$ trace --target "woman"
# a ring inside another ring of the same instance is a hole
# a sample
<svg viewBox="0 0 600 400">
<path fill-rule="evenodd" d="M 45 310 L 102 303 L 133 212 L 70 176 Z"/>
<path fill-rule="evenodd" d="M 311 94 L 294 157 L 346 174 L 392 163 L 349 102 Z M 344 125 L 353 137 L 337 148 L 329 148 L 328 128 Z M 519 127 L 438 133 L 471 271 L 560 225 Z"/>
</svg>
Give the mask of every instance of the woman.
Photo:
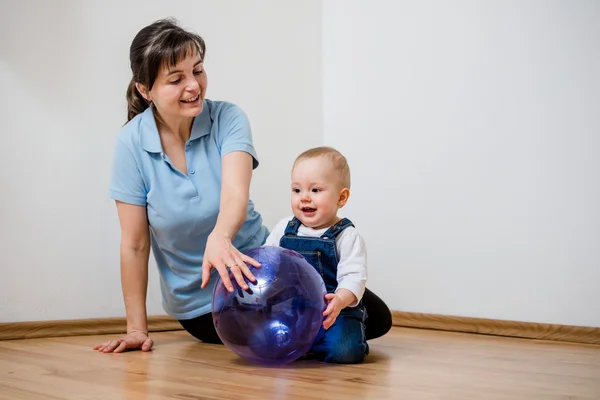
<svg viewBox="0 0 600 400">
<path fill-rule="evenodd" d="M 130 50 L 130 62 L 133 76 L 127 90 L 128 121 L 117 137 L 111 178 L 110 195 L 116 202 L 122 233 L 120 253 L 122 286 L 127 318 L 127 333 L 124 337 L 93 347 L 102 352 L 119 352 L 129 349 L 151 350 L 153 343 L 147 330 L 146 298 L 149 252 L 151 247 L 159 270 L 163 305 L 166 312 L 178 320 L 189 333 L 204 342 L 221 343 L 212 323 L 211 306 L 212 289 L 218 273 L 229 290 L 234 290 L 227 274 L 230 269 L 239 285 L 246 287 L 243 276 L 255 281 L 246 263 L 259 267 L 258 263 L 243 253 L 264 243 L 269 233 L 248 195 L 252 173 L 259 163 L 252 141 L 250 125 L 244 112 L 234 104 L 206 99 L 207 79 L 204 68 L 205 44 L 200 36 L 183 30 L 173 20 L 160 20 L 142 29 L 133 40 Z M 379 322 L 371 326 L 371 330 L 381 336 L 391 327 L 391 315 L 383 302 L 370 292 L 365 294 L 365 307 L 369 310 L 369 298 Z"/>
</svg>

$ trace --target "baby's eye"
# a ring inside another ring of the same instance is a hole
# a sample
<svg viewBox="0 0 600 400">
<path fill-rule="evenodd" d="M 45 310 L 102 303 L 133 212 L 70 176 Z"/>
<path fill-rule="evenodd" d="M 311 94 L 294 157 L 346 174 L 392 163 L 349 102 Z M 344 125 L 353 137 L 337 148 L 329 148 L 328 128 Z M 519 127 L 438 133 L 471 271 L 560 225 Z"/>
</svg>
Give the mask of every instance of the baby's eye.
<svg viewBox="0 0 600 400">
<path fill-rule="evenodd" d="M 300 189 L 296 188 L 294 188 L 293 187 L 292 192 L 296 193 L 300 193 Z"/>
<path fill-rule="evenodd" d="M 312 191 L 313 193 L 317 193 L 321 191 L 321 189 L 317 188 L 313 188 Z"/>
</svg>

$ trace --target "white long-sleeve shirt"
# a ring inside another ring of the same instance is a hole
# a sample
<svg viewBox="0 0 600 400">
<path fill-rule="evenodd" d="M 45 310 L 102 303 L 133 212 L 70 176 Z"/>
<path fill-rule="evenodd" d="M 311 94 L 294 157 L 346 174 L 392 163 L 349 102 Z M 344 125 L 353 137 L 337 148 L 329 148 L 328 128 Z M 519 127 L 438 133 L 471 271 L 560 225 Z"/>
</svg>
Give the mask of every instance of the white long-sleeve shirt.
<svg viewBox="0 0 600 400">
<path fill-rule="evenodd" d="M 342 289 L 346 289 L 353 293 L 358 300 L 349 306 L 356 306 L 361 299 L 365 290 L 367 278 L 367 251 L 365 241 L 360 235 L 355 227 L 349 226 L 342 231 L 337 237 L 336 242 L 336 248 L 339 258 L 339 262 L 337 268 L 337 276 L 338 286 L 336 290 Z M 281 237 L 284 236 L 286 226 L 293 217 L 289 217 L 281 220 L 277 223 L 266 240 L 264 245 L 279 246 Z M 319 237 L 325 233 L 329 227 L 316 230 L 301 224 L 297 233 L 298 236 L 312 237 Z"/>
</svg>

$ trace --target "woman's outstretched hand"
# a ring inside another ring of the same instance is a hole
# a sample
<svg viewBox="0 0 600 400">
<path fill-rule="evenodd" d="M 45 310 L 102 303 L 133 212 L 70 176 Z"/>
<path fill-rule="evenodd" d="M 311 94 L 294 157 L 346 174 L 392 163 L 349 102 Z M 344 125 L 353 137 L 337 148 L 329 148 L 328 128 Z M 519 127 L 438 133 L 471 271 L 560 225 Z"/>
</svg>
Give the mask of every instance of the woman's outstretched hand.
<svg viewBox="0 0 600 400">
<path fill-rule="evenodd" d="M 139 331 L 134 331 L 121 338 L 109 341 L 105 343 L 94 346 L 94 350 L 105 353 L 111 353 L 109 352 L 119 353 L 128 350 L 135 350 L 150 351 L 153 345 L 153 341 L 146 333 Z"/>
<path fill-rule="evenodd" d="M 246 276 L 250 281 L 255 282 L 256 280 L 246 263 L 256 267 L 260 267 L 260 263 L 237 250 L 232 244 L 231 239 L 225 235 L 220 234 L 213 231 L 208 238 L 202 266 L 202 283 L 201 288 L 205 288 L 209 282 L 211 269 L 216 268 L 224 284 L 228 291 L 233 292 L 233 286 L 229 277 L 228 269 L 231 271 L 238 285 L 244 289 L 248 288 L 243 276 Z"/>
</svg>

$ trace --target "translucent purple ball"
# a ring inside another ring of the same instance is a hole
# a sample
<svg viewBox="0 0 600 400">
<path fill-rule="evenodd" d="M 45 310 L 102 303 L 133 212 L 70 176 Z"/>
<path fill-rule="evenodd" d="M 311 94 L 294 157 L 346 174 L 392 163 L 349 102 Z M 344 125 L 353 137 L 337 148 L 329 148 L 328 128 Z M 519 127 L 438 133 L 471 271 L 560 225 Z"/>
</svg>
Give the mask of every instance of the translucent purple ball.
<svg viewBox="0 0 600 400">
<path fill-rule="evenodd" d="M 257 280 L 254 284 L 246 278 L 249 289 L 244 291 L 236 282 L 231 272 L 230 278 L 234 287 L 234 293 L 227 292 L 219 276 L 213 293 L 212 312 L 214 325 L 219 336 L 225 345 L 236 354 L 248 360 L 267 365 L 279 365 L 291 362 L 306 354 L 310 349 L 323 321 L 323 312 L 326 306 L 325 301 L 326 288 L 321 275 L 299 254 L 293 251 L 273 246 L 265 246 L 245 253 L 262 264 L 261 268 L 249 267 Z"/>
</svg>

